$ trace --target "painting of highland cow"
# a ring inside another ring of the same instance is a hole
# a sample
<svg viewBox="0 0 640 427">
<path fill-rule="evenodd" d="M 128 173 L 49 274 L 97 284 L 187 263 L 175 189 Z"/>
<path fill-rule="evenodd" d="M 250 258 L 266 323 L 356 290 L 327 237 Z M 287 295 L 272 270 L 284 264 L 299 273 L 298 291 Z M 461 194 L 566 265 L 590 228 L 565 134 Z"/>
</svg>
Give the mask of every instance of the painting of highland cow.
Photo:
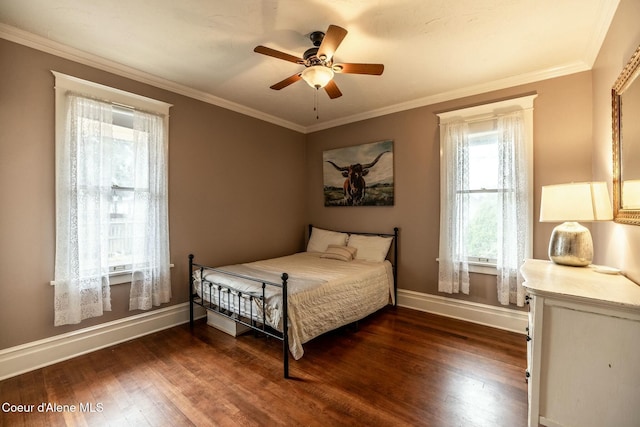
<svg viewBox="0 0 640 427">
<path fill-rule="evenodd" d="M 324 194 L 325 206 L 392 206 L 394 201 L 393 146 L 392 139 L 355 146 L 325 151 L 323 157 Z"/>
</svg>

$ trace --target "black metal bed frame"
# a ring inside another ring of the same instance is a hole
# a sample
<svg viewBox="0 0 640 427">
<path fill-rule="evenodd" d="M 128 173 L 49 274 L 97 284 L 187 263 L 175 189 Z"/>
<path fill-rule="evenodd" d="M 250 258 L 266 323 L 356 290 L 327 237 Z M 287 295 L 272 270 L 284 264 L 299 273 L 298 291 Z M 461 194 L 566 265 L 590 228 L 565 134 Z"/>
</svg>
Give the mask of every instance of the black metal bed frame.
<svg viewBox="0 0 640 427">
<path fill-rule="evenodd" d="M 194 304 L 230 319 L 255 331 L 282 341 L 283 345 L 283 364 L 284 378 L 289 378 L 288 300 L 288 293 L 287 286 L 289 277 L 287 273 L 281 273 L 281 283 L 272 282 L 195 263 L 193 254 L 189 254 L 189 278 L 190 312 L 190 326 L 194 326 Z M 265 308 L 266 300 L 266 290 L 268 286 L 280 288 L 282 295 L 282 332 L 267 325 Z M 204 270 L 213 271 L 222 274 L 254 282 L 260 285 L 260 292 L 247 292 L 236 289 L 231 286 L 211 282 L 204 279 Z M 394 304 L 397 304 L 397 269 L 399 228 L 395 227 L 393 233 L 354 232 L 346 232 L 342 233 L 370 236 L 393 237 L 392 267 L 394 283 Z M 194 273 L 200 269 L 200 296 L 194 290 Z M 253 317 L 253 302 L 261 305 L 262 319 L 258 320 Z M 242 315 L 240 306 L 248 300 L 249 316 Z M 231 310 L 231 303 L 237 301 L 238 312 Z M 205 284 L 209 292 L 209 302 L 205 301 Z M 309 223 L 308 234 L 310 239 L 313 225 Z M 217 304 L 213 302 L 214 292 L 217 292 Z M 224 300 L 228 308 L 224 308 Z"/>
</svg>

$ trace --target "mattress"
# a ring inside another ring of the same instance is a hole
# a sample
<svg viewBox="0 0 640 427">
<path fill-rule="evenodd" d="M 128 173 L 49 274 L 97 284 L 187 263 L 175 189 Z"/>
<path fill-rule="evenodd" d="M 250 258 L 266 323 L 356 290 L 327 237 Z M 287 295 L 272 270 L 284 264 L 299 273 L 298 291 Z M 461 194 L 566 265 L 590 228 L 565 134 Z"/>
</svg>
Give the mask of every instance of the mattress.
<svg viewBox="0 0 640 427">
<path fill-rule="evenodd" d="M 265 286 L 265 305 L 259 299 L 262 294 L 261 283 L 244 279 L 237 275 L 259 278 L 263 281 L 280 284 L 283 271 L 289 275 L 288 288 L 289 346 L 291 354 L 296 360 L 302 357 L 304 352 L 302 344 L 326 332 L 361 319 L 387 305 L 394 298 L 392 265 L 389 261 L 373 262 L 359 260 L 345 261 L 322 258 L 320 253 L 303 252 L 292 255 L 242 264 L 230 265 L 216 268 L 232 274 L 224 274 L 204 269 L 204 287 L 200 284 L 201 270 L 194 272 L 194 290 L 203 300 L 261 322 L 265 318 L 265 324 L 282 332 L 282 296 L 279 287 Z M 235 289 L 229 294 L 217 293 L 215 283 Z M 211 289 L 207 283 L 215 284 Z"/>
</svg>

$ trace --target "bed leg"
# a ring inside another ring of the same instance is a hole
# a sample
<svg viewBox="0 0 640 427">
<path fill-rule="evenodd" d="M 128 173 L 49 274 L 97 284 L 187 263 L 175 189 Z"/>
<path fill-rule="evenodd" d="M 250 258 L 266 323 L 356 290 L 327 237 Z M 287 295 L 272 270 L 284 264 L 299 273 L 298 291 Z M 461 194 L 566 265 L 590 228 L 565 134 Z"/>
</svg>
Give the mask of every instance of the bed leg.
<svg viewBox="0 0 640 427">
<path fill-rule="evenodd" d="M 194 257 L 193 253 L 188 255 L 189 261 L 189 281 L 188 279 L 189 287 L 189 291 L 188 291 L 190 307 L 190 327 L 193 328 L 194 324 L 194 318 L 193 295 L 193 261 Z"/>
<path fill-rule="evenodd" d="M 288 344 L 288 340 L 284 340 L 283 347 L 283 353 L 284 351 L 283 358 L 284 358 L 283 363 L 284 376 L 285 380 L 290 378 L 289 373 L 289 368 L 288 351 L 289 353 Z"/>
<path fill-rule="evenodd" d="M 284 378 L 286 379 L 290 378 L 289 375 L 289 350 L 288 327 L 288 303 L 287 296 L 288 298 L 287 283 L 288 277 L 287 273 L 282 273 L 282 290 L 283 312 L 283 364 Z"/>
<path fill-rule="evenodd" d="M 397 306 L 398 302 L 398 287 L 397 283 L 398 277 L 398 246 L 399 228 L 394 226 L 394 237 L 393 241 L 394 247 L 394 261 L 393 266 L 394 288 L 394 306 Z"/>
</svg>

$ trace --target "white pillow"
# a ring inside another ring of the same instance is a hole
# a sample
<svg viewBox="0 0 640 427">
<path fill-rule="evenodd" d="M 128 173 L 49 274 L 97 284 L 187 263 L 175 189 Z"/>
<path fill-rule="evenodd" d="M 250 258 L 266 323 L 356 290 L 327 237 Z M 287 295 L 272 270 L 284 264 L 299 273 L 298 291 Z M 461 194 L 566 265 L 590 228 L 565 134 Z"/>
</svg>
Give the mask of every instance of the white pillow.
<svg viewBox="0 0 640 427">
<path fill-rule="evenodd" d="M 376 262 L 381 262 L 385 260 L 393 239 L 393 237 L 371 236 L 353 234 L 349 236 L 348 245 L 357 249 L 355 259 Z"/>
<path fill-rule="evenodd" d="M 333 245 L 346 246 L 347 242 L 348 234 L 316 228 L 312 226 L 312 232 L 307 247 L 307 252 L 325 252 L 329 245 Z"/>
</svg>

